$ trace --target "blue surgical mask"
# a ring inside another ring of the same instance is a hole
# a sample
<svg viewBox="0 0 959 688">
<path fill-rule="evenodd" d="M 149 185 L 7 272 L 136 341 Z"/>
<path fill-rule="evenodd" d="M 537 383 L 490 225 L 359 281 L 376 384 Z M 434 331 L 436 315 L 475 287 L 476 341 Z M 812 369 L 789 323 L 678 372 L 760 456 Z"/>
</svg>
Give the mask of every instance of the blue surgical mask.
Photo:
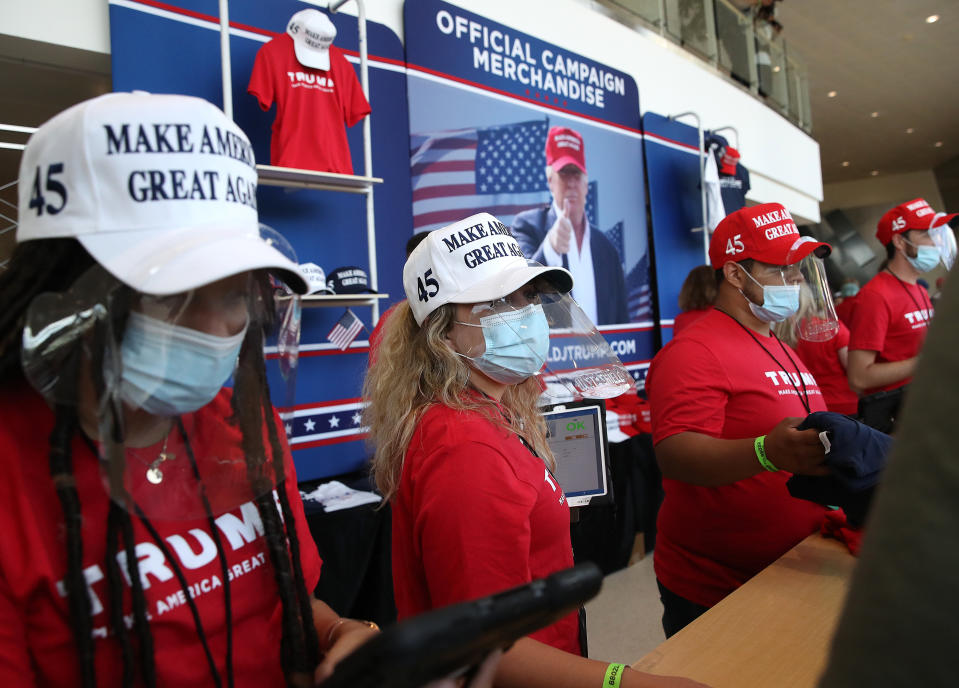
<svg viewBox="0 0 959 688">
<path fill-rule="evenodd" d="M 906 254 L 906 257 L 909 262 L 918 272 L 923 273 L 933 270 L 940 263 L 940 251 L 936 246 L 922 245 L 917 245 L 904 239 L 904 241 L 917 249 L 917 256 L 914 258 Z"/>
<path fill-rule="evenodd" d="M 541 304 L 530 304 L 520 309 L 482 317 L 478 326 L 483 328 L 485 351 L 481 356 L 471 359 L 478 369 L 492 379 L 503 384 L 517 384 L 537 373 L 546 362 L 549 345 L 549 326 Z M 460 323 L 466 325 L 477 326 L 470 323 Z"/>
<path fill-rule="evenodd" d="M 740 292 L 746 300 L 754 316 L 760 320 L 767 323 L 781 322 L 794 315 L 799 310 L 799 303 L 800 285 L 761 285 L 748 271 L 744 270 L 745 274 L 763 289 L 763 306 L 758 306 L 750 301 L 740 289 Z"/>
<path fill-rule="evenodd" d="M 247 327 L 237 335 L 222 337 L 171 324 L 137 312 L 132 312 L 128 320 L 121 348 L 123 368 L 121 395 L 124 401 L 153 415 L 172 416 L 193 412 L 212 401 L 233 372 Z"/>
</svg>

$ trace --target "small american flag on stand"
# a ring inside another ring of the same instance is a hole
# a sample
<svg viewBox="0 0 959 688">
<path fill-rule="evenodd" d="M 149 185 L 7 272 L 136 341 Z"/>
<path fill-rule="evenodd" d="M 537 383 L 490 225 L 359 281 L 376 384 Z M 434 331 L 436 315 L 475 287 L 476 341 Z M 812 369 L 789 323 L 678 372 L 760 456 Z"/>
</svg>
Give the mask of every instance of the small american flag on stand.
<svg viewBox="0 0 959 688">
<path fill-rule="evenodd" d="M 327 339 L 342 350 L 346 350 L 355 339 L 364 327 L 362 322 L 348 307 L 345 313 L 336 323 L 328 334 Z"/>
</svg>

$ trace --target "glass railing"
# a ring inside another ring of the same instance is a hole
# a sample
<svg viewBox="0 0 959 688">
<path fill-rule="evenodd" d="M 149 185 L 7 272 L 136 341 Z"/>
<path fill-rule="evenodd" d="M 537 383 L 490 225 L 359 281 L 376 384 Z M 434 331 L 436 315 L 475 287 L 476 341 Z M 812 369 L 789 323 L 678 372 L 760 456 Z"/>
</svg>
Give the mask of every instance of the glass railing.
<svg viewBox="0 0 959 688">
<path fill-rule="evenodd" d="M 800 56 L 788 46 L 772 25 L 754 15 L 755 2 L 748 0 L 595 0 L 607 9 L 611 15 L 633 25 L 635 19 L 713 65 L 733 80 L 746 88 L 808 133 L 812 131 L 807 70 Z"/>
</svg>

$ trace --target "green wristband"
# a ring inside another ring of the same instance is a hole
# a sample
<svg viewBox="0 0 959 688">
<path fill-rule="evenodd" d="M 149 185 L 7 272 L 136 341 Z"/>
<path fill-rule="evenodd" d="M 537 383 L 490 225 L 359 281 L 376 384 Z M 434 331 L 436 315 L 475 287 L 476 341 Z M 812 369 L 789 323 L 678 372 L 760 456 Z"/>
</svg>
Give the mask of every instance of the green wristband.
<svg viewBox="0 0 959 688">
<path fill-rule="evenodd" d="M 760 464 L 766 471 L 775 472 L 779 470 L 767 457 L 765 449 L 765 435 L 755 438 L 754 445 L 754 449 L 758 460 Z"/>
<path fill-rule="evenodd" d="M 625 665 L 620 663 L 610 663 L 607 668 L 603 684 L 604 688 L 620 688 L 622 674 L 625 668 Z"/>
</svg>

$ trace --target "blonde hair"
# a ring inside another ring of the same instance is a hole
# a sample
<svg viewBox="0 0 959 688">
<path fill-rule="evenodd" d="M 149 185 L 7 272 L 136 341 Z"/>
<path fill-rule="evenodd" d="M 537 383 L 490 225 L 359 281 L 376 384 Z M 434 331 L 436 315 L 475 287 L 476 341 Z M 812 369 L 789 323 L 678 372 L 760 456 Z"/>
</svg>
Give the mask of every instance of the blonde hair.
<svg viewBox="0 0 959 688">
<path fill-rule="evenodd" d="M 384 325 L 375 361 L 368 372 L 363 387 L 363 398 L 367 403 L 363 418 L 369 429 L 369 441 L 374 449 L 372 475 L 385 500 L 392 498 L 398 489 L 406 452 L 416 426 L 431 405 L 440 404 L 459 411 L 476 411 L 494 424 L 521 437 L 554 469 L 555 463 L 546 441 L 546 424 L 536 408 L 541 389 L 538 381 L 532 378 L 507 387 L 498 407 L 494 401 L 483 396 L 464 393 L 469 389 L 470 367 L 464 358 L 456 354 L 445 338 L 455 319 L 455 304 L 444 304 L 430 314 L 421 327 L 416 324 L 408 302 L 402 302 L 393 311 Z"/>
</svg>

